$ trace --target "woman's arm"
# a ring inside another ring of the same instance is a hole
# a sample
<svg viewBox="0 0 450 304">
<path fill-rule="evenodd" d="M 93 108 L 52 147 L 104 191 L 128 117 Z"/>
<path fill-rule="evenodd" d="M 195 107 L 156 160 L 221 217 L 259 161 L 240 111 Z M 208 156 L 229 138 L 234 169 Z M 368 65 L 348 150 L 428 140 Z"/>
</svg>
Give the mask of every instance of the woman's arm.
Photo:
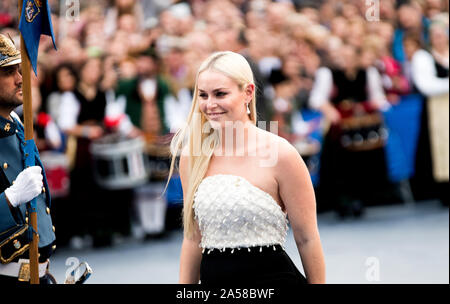
<svg viewBox="0 0 450 304">
<path fill-rule="evenodd" d="M 202 255 L 202 250 L 199 246 L 201 238 L 199 227 L 195 223 L 196 231 L 194 238 L 190 239 L 185 236 L 182 244 L 180 257 L 180 261 L 179 284 L 198 284 L 200 277 L 200 266 Z M 187 194 L 188 180 L 188 158 L 185 153 L 181 153 L 180 160 L 179 170 L 183 191 L 183 196 L 185 199 Z"/>
<path fill-rule="evenodd" d="M 285 206 L 305 272 L 308 283 L 325 283 L 325 263 L 317 224 L 315 195 L 308 169 L 296 149 L 287 141 L 281 139 L 280 146 L 278 163 L 276 167 L 276 176 L 279 186 L 279 190 L 280 196 Z"/>
<path fill-rule="evenodd" d="M 180 259 L 180 263 L 179 284 L 198 284 L 200 277 L 200 265 L 202 257 L 202 249 L 199 247 L 200 239 L 196 237 L 192 240 L 185 237 L 183 241 L 181 250 Z"/>
</svg>

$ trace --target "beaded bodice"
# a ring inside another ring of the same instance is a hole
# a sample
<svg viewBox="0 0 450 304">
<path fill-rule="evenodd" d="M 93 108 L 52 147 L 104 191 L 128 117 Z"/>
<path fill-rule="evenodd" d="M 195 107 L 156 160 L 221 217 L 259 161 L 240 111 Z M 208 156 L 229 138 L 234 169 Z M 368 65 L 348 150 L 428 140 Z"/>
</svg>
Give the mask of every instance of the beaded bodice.
<svg viewBox="0 0 450 304">
<path fill-rule="evenodd" d="M 252 184 L 243 177 L 229 174 L 218 174 L 204 178 L 198 187 L 194 197 L 194 206 L 195 218 L 198 223 L 202 235 L 200 247 L 220 249 L 273 245 L 278 244 L 284 247 L 288 226 L 288 221 L 286 215 L 271 195 Z"/>
</svg>

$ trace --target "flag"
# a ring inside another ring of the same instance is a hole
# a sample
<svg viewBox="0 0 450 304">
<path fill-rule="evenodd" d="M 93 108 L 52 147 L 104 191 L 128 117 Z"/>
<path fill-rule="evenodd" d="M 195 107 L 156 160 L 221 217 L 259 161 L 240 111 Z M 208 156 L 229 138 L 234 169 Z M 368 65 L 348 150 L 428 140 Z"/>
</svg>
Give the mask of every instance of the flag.
<svg viewBox="0 0 450 304">
<path fill-rule="evenodd" d="M 51 20 L 51 10 L 47 0 L 23 0 L 23 5 L 20 18 L 19 29 L 22 35 L 31 64 L 36 75 L 37 75 L 37 60 L 40 37 L 42 34 L 51 36 L 55 50 L 56 48 L 55 40 Z"/>
</svg>

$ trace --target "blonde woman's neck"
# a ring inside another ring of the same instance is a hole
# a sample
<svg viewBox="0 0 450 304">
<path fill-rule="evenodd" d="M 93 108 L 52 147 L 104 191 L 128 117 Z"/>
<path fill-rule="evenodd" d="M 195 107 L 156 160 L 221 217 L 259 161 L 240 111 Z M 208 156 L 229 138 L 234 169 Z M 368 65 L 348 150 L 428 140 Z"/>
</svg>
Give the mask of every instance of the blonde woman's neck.
<svg viewBox="0 0 450 304">
<path fill-rule="evenodd" d="M 220 143 L 216 148 L 213 155 L 216 156 L 242 156 L 247 155 L 250 149 L 255 146 L 257 133 L 257 128 L 250 119 L 245 121 L 240 121 L 230 122 L 223 127 L 220 131 Z"/>
</svg>

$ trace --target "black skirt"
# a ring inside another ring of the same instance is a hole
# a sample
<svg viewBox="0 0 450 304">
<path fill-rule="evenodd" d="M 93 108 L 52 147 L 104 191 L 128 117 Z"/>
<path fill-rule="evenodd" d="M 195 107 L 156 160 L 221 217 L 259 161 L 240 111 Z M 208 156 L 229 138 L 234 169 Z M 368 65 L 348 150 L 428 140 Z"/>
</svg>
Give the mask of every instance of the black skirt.
<svg viewBox="0 0 450 304">
<path fill-rule="evenodd" d="M 319 182 L 320 204 L 328 204 L 331 209 L 338 208 L 344 198 L 352 200 L 360 200 L 367 205 L 374 205 L 387 200 L 390 189 L 390 184 L 388 178 L 384 147 L 366 151 L 349 151 L 343 148 L 336 136 L 336 128 L 332 128 L 325 137 L 322 150 L 320 164 Z"/>
<path fill-rule="evenodd" d="M 269 246 L 260 246 L 248 248 L 232 249 L 228 248 L 220 251 L 217 249 L 212 250 L 206 249 L 203 254 L 200 269 L 200 280 L 202 284 L 221 286 L 228 285 L 253 285 L 276 286 L 307 284 L 307 280 L 295 265 L 280 245 L 271 245 Z"/>
</svg>

